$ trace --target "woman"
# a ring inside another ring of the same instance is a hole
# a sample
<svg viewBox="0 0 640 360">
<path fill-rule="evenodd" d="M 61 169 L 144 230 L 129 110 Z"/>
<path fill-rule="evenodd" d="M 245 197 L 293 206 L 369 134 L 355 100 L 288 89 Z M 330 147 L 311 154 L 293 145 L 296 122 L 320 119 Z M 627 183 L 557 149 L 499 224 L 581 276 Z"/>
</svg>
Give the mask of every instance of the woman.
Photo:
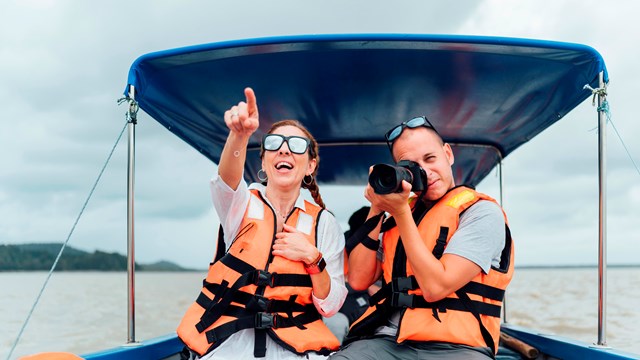
<svg viewBox="0 0 640 360">
<path fill-rule="evenodd" d="M 252 358 L 287 359 L 322 357 L 339 347 L 339 342 L 322 321 L 322 316 L 331 316 L 339 310 L 348 292 L 344 286 L 343 263 L 344 237 L 333 215 L 326 211 L 315 180 L 319 160 L 317 142 L 298 121 L 288 120 L 275 123 L 263 138 L 261 152 L 262 168 L 257 174 L 264 183 L 247 186 L 243 179 L 243 171 L 249 139 L 259 126 L 259 116 L 255 94 L 249 87 L 245 91 L 246 100 L 225 112 L 224 119 L 230 131 L 218 167 L 218 176 L 211 181 L 212 198 L 223 228 L 226 253 L 211 265 L 200 296 L 188 310 L 178 328 L 178 334 L 190 350 L 185 354 L 200 359 Z M 317 205 L 305 201 L 300 194 L 300 187 L 308 188 Z"/>
</svg>

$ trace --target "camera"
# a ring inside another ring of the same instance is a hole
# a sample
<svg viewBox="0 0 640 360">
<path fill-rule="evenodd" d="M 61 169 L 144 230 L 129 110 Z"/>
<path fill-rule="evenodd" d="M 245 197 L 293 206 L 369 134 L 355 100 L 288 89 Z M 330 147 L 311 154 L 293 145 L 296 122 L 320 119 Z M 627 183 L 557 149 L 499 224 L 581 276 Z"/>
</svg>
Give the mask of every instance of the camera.
<svg viewBox="0 0 640 360">
<path fill-rule="evenodd" d="M 427 184 L 427 179 L 426 172 L 415 162 L 407 160 L 401 160 L 396 165 L 380 164 L 374 165 L 369 177 L 369 183 L 376 194 L 386 194 L 402 192 L 402 180 L 409 182 L 412 186 L 411 190 L 414 192 L 426 190 Z"/>
</svg>

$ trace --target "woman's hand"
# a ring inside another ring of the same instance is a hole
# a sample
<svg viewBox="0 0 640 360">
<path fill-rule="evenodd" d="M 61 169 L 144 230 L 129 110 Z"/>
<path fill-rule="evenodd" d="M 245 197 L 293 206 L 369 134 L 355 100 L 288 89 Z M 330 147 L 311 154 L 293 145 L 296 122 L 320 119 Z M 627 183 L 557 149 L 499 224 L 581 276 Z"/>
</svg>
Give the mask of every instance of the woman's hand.
<svg viewBox="0 0 640 360">
<path fill-rule="evenodd" d="M 242 101 L 228 110 L 224 114 L 224 119 L 227 126 L 231 132 L 242 137 L 248 138 L 256 131 L 259 125 L 259 116 L 256 97 L 254 91 L 248 86 L 244 91 L 246 99 L 246 102 Z"/>
<path fill-rule="evenodd" d="M 218 165 L 218 173 L 221 179 L 231 188 L 235 191 L 243 177 L 243 170 L 246 159 L 246 148 L 251 136 L 259 126 L 259 121 L 256 97 L 252 89 L 248 87 L 244 90 L 247 102 L 241 102 L 237 105 L 232 107 L 224 113 L 224 120 L 230 131 L 224 146 Z"/>
<path fill-rule="evenodd" d="M 285 224 L 284 223 L 283 228 L 284 231 L 276 234 L 276 239 L 273 246 L 272 254 L 276 256 L 281 256 L 293 261 L 300 261 L 306 264 L 308 264 L 318 257 L 318 249 L 314 246 L 306 239 L 305 235 L 298 231 L 295 227 Z"/>
</svg>

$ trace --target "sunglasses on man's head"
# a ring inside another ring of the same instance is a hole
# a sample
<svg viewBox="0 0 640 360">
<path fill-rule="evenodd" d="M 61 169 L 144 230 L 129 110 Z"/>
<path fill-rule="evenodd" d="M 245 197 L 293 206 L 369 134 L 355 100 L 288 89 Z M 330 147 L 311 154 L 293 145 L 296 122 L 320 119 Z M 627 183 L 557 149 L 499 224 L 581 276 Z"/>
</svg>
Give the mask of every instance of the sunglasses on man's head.
<svg viewBox="0 0 640 360">
<path fill-rule="evenodd" d="M 310 144 L 310 140 L 306 138 L 298 136 L 285 136 L 278 134 L 266 134 L 263 138 L 262 144 L 263 150 L 274 151 L 278 151 L 286 140 L 289 150 L 293 153 L 298 154 L 304 154 L 307 150 Z"/>
<path fill-rule="evenodd" d="M 424 115 L 419 117 L 415 117 L 392 128 L 385 134 L 385 138 L 390 148 L 392 147 L 392 143 L 400 136 L 405 128 L 415 129 L 422 126 L 433 129 L 437 134 L 437 131 L 433 125 L 429 121 Z"/>
</svg>

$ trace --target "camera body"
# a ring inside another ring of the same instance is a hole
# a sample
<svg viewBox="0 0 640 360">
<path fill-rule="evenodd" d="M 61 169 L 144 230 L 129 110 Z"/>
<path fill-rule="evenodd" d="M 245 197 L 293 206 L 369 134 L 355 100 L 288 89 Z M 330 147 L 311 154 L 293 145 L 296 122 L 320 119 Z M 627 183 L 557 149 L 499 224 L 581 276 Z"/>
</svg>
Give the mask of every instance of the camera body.
<svg viewBox="0 0 640 360">
<path fill-rule="evenodd" d="M 402 192 L 402 180 L 409 182 L 412 186 L 411 190 L 414 192 L 426 190 L 427 184 L 427 179 L 426 172 L 415 162 L 407 160 L 401 160 L 396 165 L 380 164 L 374 165 L 369 177 L 369 183 L 376 194 L 386 194 Z"/>
</svg>

